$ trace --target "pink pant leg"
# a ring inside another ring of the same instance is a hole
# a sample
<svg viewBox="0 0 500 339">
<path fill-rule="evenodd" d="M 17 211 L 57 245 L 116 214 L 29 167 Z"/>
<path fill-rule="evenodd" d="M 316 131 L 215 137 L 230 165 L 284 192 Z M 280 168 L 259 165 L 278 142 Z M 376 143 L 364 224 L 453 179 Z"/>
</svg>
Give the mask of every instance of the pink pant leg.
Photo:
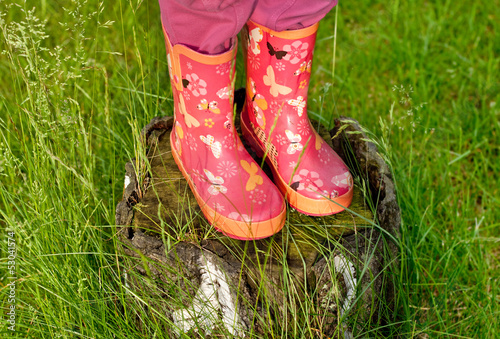
<svg viewBox="0 0 500 339">
<path fill-rule="evenodd" d="M 198 52 L 206 54 L 218 54 L 227 51 L 232 44 L 232 40 L 239 32 L 248 19 L 276 31 L 280 31 L 307 27 L 319 21 L 336 5 L 338 0 L 288 0 L 282 1 L 272 0 L 159 0 L 162 22 L 172 44 L 183 44 Z"/>
<path fill-rule="evenodd" d="M 257 0 L 257 4 L 250 19 L 256 23 L 276 31 L 293 30 L 304 28 L 312 25 L 318 22 L 337 4 L 338 0 L 287 0 L 283 1 L 269 0 Z"/>
<path fill-rule="evenodd" d="M 200 53 L 207 54 L 217 54 L 222 53 L 228 50 L 232 44 L 232 40 L 239 32 L 248 20 L 256 4 L 256 0 L 159 0 L 163 25 L 167 33 L 172 44 L 182 44 Z"/>
</svg>

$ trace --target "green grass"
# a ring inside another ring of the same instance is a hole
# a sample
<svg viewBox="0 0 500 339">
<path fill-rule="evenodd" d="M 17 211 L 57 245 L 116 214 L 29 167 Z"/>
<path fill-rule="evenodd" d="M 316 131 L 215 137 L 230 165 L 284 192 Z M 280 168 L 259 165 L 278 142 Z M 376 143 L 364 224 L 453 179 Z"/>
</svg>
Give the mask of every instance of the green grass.
<svg viewBox="0 0 500 339">
<path fill-rule="evenodd" d="M 124 163 L 140 154 L 139 130 L 155 116 L 172 114 L 172 103 L 158 6 L 155 1 L 118 1 L 99 6 L 97 1 L 88 0 L 86 4 L 71 2 L 29 1 L 13 5 L 0 0 L 0 151 L 0 217 L 2 248 L 0 298 L 2 302 L 1 336 L 48 338 L 164 337 L 165 315 L 145 319 L 147 325 L 141 330 L 134 325 L 134 314 L 146 315 L 140 302 L 132 303 L 121 282 L 121 256 L 116 250 L 115 204 L 122 198 Z M 397 313 L 385 327 L 358 334 L 362 336 L 398 335 L 410 337 L 425 333 L 430 337 L 497 338 L 500 312 L 499 283 L 500 164 L 498 160 L 500 144 L 500 36 L 500 9 L 496 1 L 478 3 L 462 1 L 422 2 L 413 1 L 381 3 L 366 1 L 342 2 L 338 9 L 335 68 L 333 64 L 335 9 L 323 21 L 319 29 L 309 104 L 310 114 L 328 125 L 333 117 L 344 115 L 357 119 L 372 132 L 394 172 L 403 219 L 401 234 L 401 269 L 397 277 Z M 7 231 L 14 231 L 17 249 L 16 270 L 16 333 L 9 331 L 5 321 L 8 308 Z M 311 332 L 271 327 L 275 337 L 309 336 Z M 238 74 L 244 73 L 240 62 Z"/>
</svg>

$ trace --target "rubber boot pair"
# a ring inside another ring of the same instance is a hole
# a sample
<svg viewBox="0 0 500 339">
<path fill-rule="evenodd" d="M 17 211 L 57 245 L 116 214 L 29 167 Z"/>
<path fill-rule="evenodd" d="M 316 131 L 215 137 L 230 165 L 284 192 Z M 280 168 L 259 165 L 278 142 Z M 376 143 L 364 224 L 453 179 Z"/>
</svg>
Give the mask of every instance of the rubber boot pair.
<svg viewBox="0 0 500 339">
<path fill-rule="evenodd" d="M 205 217 L 217 230 L 232 238 L 247 240 L 264 238 L 279 232 L 284 224 L 286 216 L 285 198 L 292 207 L 308 215 L 327 215 L 339 212 L 349 205 L 352 199 L 352 178 L 346 166 L 338 156 L 313 129 L 307 117 L 306 105 L 308 84 L 317 25 L 296 31 L 276 32 L 250 22 L 248 26 L 247 79 L 247 102 L 241 115 L 242 133 L 259 156 L 264 156 L 271 168 L 276 185 L 270 180 L 245 149 L 233 124 L 233 104 L 236 44 L 228 52 L 218 55 L 202 55 L 180 44 L 172 46 L 166 33 L 167 56 L 175 105 L 174 114 L 175 125 L 170 137 L 173 157 L 190 186 Z"/>
</svg>

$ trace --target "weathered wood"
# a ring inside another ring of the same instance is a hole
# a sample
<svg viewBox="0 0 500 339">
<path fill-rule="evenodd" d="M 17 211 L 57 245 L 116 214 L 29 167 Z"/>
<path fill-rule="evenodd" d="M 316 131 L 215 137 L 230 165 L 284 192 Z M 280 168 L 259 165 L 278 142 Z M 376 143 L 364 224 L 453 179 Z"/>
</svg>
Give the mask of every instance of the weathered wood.
<svg viewBox="0 0 500 339">
<path fill-rule="evenodd" d="M 382 287 L 383 280 L 380 274 L 383 269 L 397 273 L 399 262 L 397 240 L 400 236 L 401 214 L 396 195 L 396 191 L 391 172 L 387 164 L 381 156 L 375 144 L 370 141 L 361 125 L 354 119 L 343 116 L 335 120 L 335 126 L 330 132 L 335 150 L 349 166 L 352 173 L 365 180 L 368 184 L 371 194 L 371 200 L 376 203 L 376 211 L 377 223 L 380 227 L 370 228 L 359 236 L 348 236 L 342 239 L 344 248 L 353 254 L 351 258 L 366 267 L 369 273 L 361 277 L 360 285 L 365 287 L 365 292 L 360 297 L 361 303 L 366 305 L 382 303 L 393 308 L 395 293 L 393 284 L 386 280 Z M 365 319 L 372 311 L 376 315 L 377 310 L 364 309 Z M 375 253 L 375 255 L 367 257 L 365 253 Z"/>
<path fill-rule="evenodd" d="M 384 290 L 379 273 L 384 269 L 384 243 L 380 231 L 373 227 L 374 218 L 359 185 L 355 186 L 354 199 L 349 211 L 326 217 L 310 217 L 290 209 L 286 224 L 282 231 L 270 238 L 251 242 L 240 241 L 221 236 L 206 222 L 185 180 L 175 164 L 170 151 L 169 134 L 172 127 L 172 117 L 154 119 L 142 132 L 148 144 L 149 173 L 136 173 L 130 162 L 126 167 L 126 182 L 123 199 L 117 206 L 116 223 L 124 226 L 120 232 L 124 254 L 143 260 L 134 266 L 134 270 L 149 278 L 150 283 L 145 286 L 141 279 L 129 280 L 130 284 L 157 297 L 153 305 L 161 309 L 174 324 L 168 331 L 188 331 L 191 326 L 206 331 L 221 326 L 234 335 L 244 336 L 245 331 L 259 332 L 269 321 L 267 313 L 258 305 L 263 298 L 272 305 L 277 321 L 287 313 L 287 303 L 298 302 L 311 292 L 325 318 L 319 331 L 330 336 L 338 325 L 338 317 L 351 308 L 355 291 L 366 291 L 360 298 L 364 304 L 360 305 L 362 317 L 367 319 L 377 313 L 371 307 Z M 353 160 L 351 153 L 347 152 L 347 146 L 350 142 L 360 170 L 355 171 L 360 179 L 365 178 L 370 188 L 367 194 L 376 194 L 378 203 L 376 218 L 388 235 L 397 236 L 400 220 L 399 211 L 389 170 L 372 144 L 365 141 L 359 123 L 343 119 L 337 121 L 330 135 L 336 135 L 339 130 L 344 131 L 333 140 L 333 148 L 346 160 Z M 199 323 L 200 319 L 210 319 L 200 311 L 194 311 L 200 303 L 211 304 L 220 311 L 219 320 Z M 165 304 L 171 286 L 182 300 L 177 306 Z M 213 289 L 216 284 L 218 289 L 217 299 L 204 292 L 209 286 Z M 164 243 L 163 239 L 177 239 L 181 237 L 191 242 Z M 320 133 L 327 141 L 331 141 L 329 132 L 321 128 Z M 389 251 L 396 254 L 396 247 L 389 245 Z M 358 272 L 366 272 L 357 278 Z M 215 285 L 206 281 L 218 281 Z M 361 287 L 355 286 L 359 279 Z"/>
</svg>

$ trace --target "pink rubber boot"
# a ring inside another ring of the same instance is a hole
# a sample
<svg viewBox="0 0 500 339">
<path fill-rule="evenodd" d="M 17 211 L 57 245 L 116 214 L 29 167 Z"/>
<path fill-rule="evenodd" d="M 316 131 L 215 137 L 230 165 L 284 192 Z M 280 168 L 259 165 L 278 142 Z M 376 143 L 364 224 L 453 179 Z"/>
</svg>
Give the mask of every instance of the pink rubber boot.
<svg viewBox="0 0 500 339">
<path fill-rule="evenodd" d="M 282 195 L 245 149 L 233 125 L 233 104 L 236 46 L 226 53 L 217 55 L 202 55 L 178 43 L 172 47 L 165 32 L 167 54 L 175 107 L 174 111 L 175 125 L 170 137 L 172 153 L 177 165 L 188 182 L 206 218 L 216 229 L 233 238 L 247 240 L 264 238 L 273 235 L 283 227 L 286 215 L 286 206 Z"/>
<path fill-rule="evenodd" d="M 305 214 L 316 216 L 328 215 L 340 212 L 351 204 L 353 193 L 353 179 L 347 167 L 340 158 L 312 127 L 307 115 L 307 96 L 314 46 L 318 24 L 299 30 L 277 32 L 249 21 L 248 27 L 247 76 L 247 102 L 241 116 L 242 130 L 244 136 L 260 156 L 264 155 L 273 172 L 275 182 L 292 207 Z"/>
</svg>

